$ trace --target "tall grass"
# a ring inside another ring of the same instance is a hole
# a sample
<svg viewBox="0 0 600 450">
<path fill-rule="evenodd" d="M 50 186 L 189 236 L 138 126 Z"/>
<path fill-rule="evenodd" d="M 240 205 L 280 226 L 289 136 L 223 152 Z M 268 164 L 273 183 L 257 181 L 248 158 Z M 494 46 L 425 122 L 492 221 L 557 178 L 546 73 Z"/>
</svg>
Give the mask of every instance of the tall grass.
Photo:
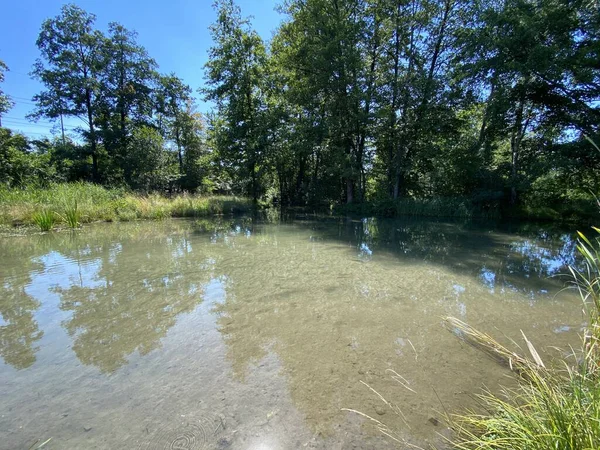
<svg viewBox="0 0 600 450">
<path fill-rule="evenodd" d="M 71 228 L 79 228 L 81 219 L 81 214 L 78 208 L 77 202 L 73 202 L 75 203 L 70 205 L 65 206 L 63 214 L 61 217 L 66 224 Z"/>
<path fill-rule="evenodd" d="M 572 282 L 579 291 L 587 312 L 588 326 L 573 363 L 564 362 L 564 368 L 546 368 L 531 344 L 526 340 L 532 357 L 518 355 L 506 349 L 489 336 L 479 332 L 454 318 L 447 318 L 446 323 L 470 342 L 508 363 L 519 375 L 518 388 L 503 391 L 499 396 L 488 392 L 479 396 L 485 410 L 481 413 L 473 411 L 449 418 L 456 434 L 452 442 L 455 448 L 464 450 L 553 449 L 575 450 L 600 448 L 600 347 L 600 229 L 595 229 L 596 237 L 590 240 L 580 233 L 578 249 L 585 262 L 585 268 L 579 271 L 571 267 Z"/>
<path fill-rule="evenodd" d="M 46 209 L 37 212 L 33 214 L 32 219 L 35 224 L 39 227 L 41 231 L 50 231 L 53 227 L 56 221 L 56 217 L 54 212 Z"/>
<path fill-rule="evenodd" d="M 40 215 L 48 215 L 50 211 L 54 213 L 56 222 L 61 222 L 69 227 L 74 228 L 85 222 L 102 221 L 126 221 L 142 219 L 162 219 L 172 217 L 204 217 L 209 215 L 248 212 L 252 209 L 251 201 L 244 198 L 219 196 L 204 197 L 185 195 L 168 198 L 158 195 L 141 196 L 121 189 L 110 189 L 90 183 L 64 183 L 52 185 L 46 188 L 28 187 L 21 189 L 0 189 L 0 225 L 23 225 L 36 224 Z"/>
</svg>

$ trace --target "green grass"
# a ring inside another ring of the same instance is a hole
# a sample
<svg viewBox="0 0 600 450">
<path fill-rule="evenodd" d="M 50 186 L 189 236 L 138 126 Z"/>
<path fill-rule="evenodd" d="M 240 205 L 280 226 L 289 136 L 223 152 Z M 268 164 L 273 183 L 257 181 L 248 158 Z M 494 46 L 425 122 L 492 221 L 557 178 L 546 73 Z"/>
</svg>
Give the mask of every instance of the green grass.
<svg viewBox="0 0 600 450">
<path fill-rule="evenodd" d="M 42 209 L 42 210 L 35 212 L 32 217 L 33 222 L 39 227 L 41 231 L 50 231 L 53 227 L 56 221 L 56 216 L 54 212 L 46 209 Z"/>
<path fill-rule="evenodd" d="M 81 223 L 81 214 L 78 207 L 77 200 L 73 204 L 65 206 L 63 213 L 61 217 L 68 227 L 74 229 L 79 227 Z"/>
<path fill-rule="evenodd" d="M 171 198 L 158 195 L 141 196 L 121 189 L 110 189 L 90 183 L 66 183 L 52 185 L 46 188 L 27 187 L 22 189 L 0 189 L 0 226 L 39 225 L 43 216 L 46 221 L 50 215 L 54 218 L 51 227 L 56 223 L 75 228 L 83 223 L 99 221 L 129 221 L 143 219 L 163 219 L 173 217 L 204 217 L 217 214 L 242 213 L 252 211 L 252 201 L 245 198 L 218 196 L 204 197 L 188 195 L 175 196 Z"/>
</svg>

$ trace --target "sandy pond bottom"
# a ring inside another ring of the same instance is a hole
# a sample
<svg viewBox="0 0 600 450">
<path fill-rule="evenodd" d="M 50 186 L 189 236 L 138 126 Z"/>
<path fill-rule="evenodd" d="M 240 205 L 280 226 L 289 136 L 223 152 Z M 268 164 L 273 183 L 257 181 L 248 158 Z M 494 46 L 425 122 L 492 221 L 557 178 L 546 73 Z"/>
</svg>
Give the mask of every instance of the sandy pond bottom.
<svg viewBox="0 0 600 450">
<path fill-rule="evenodd" d="M 177 221 L 95 225 L 78 232 L 0 238 L 0 449 L 26 448 L 51 438 L 45 449 L 115 448 L 182 449 L 394 448 L 393 442 L 351 409 L 373 416 L 393 429 L 404 444 L 444 446 L 443 412 L 473 406 L 472 394 L 512 383 L 508 372 L 442 327 L 442 316 L 455 316 L 507 342 L 520 339 L 521 328 L 547 358 L 561 356 L 552 346 L 564 348 L 577 342 L 583 321 L 579 300 L 573 292 L 561 290 L 563 283 L 554 276 L 575 262 L 573 235 L 532 226 L 509 228 L 435 222 L 331 219 L 286 221 L 219 218 L 207 221 Z M 373 389 L 395 405 L 399 414 L 384 403 Z"/>
</svg>

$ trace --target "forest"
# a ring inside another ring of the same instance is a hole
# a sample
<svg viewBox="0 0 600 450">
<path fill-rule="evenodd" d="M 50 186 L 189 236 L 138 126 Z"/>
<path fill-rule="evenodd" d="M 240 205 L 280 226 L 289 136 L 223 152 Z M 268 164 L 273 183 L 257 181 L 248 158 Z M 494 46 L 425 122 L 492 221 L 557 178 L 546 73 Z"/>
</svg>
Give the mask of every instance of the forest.
<svg viewBox="0 0 600 450">
<path fill-rule="evenodd" d="M 201 89 L 189 86 L 175 74 L 161 74 L 158 64 L 138 42 L 137 32 L 112 22 L 104 32 L 97 28 L 94 14 L 74 5 L 63 5 L 59 15 L 42 22 L 37 42 L 39 55 L 30 73 L 44 88 L 31 99 L 36 106 L 28 119 L 54 121 L 60 129 L 66 118 L 81 119 L 74 135 L 63 132 L 41 139 L 30 139 L 7 128 L 0 128 L 0 184 L 7 190 L 81 181 L 143 193 L 170 195 L 184 193 L 244 195 L 264 204 L 321 207 L 393 215 L 438 205 L 438 210 L 473 211 L 483 214 L 545 218 L 582 217 L 597 215 L 595 196 L 600 190 L 600 4 L 586 0 L 284 0 L 278 8 L 282 18 L 269 42 L 263 40 L 233 0 L 216 0 L 217 19 L 211 26 L 212 41 Z M 0 118 L 12 107 L 10 92 L 0 91 Z M 209 103 L 209 113 L 199 113 L 197 98 Z M 0 60 L 0 83 L 9 68 Z"/>
</svg>

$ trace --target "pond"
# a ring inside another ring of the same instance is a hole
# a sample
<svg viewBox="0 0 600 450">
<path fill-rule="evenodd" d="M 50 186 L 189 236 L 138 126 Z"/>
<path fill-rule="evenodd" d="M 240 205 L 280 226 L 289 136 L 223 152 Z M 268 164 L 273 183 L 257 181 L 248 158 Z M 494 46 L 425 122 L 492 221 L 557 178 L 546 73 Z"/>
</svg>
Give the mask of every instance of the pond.
<svg viewBox="0 0 600 450">
<path fill-rule="evenodd" d="M 575 345 L 584 322 L 580 300 L 574 291 L 564 290 L 566 265 L 576 263 L 574 233 L 531 225 L 508 226 L 414 220 L 340 219 L 298 216 L 293 220 L 242 217 L 92 225 L 78 231 L 0 238 L 0 448 L 23 448 L 53 438 L 44 448 L 191 448 L 239 449 L 340 448 L 393 448 L 392 442 L 353 409 L 377 419 L 394 430 L 405 444 L 444 446 L 444 413 L 474 406 L 473 394 L 513 383 L 508 370 L 460 340 L 443 326 L 442 317 L 455 316 L 511 345 L 522 342 L 521 329 L 546 358 L 562 357 L 569 345 Z"/>
</svg>

